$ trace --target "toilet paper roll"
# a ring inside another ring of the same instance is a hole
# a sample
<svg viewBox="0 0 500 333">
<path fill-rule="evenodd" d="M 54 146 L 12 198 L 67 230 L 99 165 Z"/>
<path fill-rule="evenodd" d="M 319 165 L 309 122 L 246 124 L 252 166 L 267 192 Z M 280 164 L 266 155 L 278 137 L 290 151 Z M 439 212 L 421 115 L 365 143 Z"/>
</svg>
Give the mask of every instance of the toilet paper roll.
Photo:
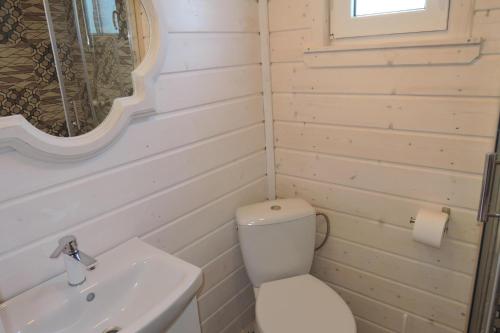
<svg viewBox="0 0 500 333">
<path fill-rule="evenodd" d="M 449 217 L 447 213 L 432 211 L 424 209 L 420 209 L 418 213 L 415 220 L 413 232 L 413 239 L 418 242 L 435 247 L 439 248 L 441 244 L 446 228 Z"/>
</svg>

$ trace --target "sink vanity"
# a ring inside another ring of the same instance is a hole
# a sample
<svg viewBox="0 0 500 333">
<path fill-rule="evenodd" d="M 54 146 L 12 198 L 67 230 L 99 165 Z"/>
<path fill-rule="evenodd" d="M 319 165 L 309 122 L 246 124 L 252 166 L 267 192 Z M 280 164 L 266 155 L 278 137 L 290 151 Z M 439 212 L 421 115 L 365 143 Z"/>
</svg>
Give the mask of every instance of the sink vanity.
<svg viewBox="0 0 500 333">
<path fill-rule="evenodd" d="M 135 238 L 97 257 L 97 264 L 94 269 L 86 272 L 86 281 L 78 286 L 70 287 L 66 274 L 62 274 L 0 305 L 0 333 L 116 333 L 199 333 L 200 329 L 195 295 L 202 282 L 202 275 L 200 269 Z"/>
</svg>

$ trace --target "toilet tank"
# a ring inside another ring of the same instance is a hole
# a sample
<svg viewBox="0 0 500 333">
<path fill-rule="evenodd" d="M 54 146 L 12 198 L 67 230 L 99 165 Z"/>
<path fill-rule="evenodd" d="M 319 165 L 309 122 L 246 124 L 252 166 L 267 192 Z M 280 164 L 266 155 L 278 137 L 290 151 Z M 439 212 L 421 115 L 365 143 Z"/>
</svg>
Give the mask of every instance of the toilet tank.
<svg viewBox="0 0 500 333">
<path fill-rule="evenodd" d="M 312 264 L 314 253 L 316 224 L 315 219 L 315 210 L 310 204 L 301 199 L 281 199 L 283 200 L 268 201 L 239 208 L 236 214 L 239 235 L 244 262 L 250 279 L 254 287 L 259 287 L 262 283 L 309 273 Z"/>
</svg>

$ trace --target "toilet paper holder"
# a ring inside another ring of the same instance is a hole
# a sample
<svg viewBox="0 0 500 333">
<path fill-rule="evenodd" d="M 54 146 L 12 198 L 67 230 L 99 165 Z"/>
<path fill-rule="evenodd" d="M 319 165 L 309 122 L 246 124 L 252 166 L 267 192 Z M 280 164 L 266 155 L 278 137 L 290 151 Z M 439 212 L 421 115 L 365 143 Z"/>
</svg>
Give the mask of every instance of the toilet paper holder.
<svg viewBox="0 0 500 333">
<path fill-rule="evenodd" d="M 449 215 L 449 217 L 451 213 L 451 209 L 447 207 L 442 207 L 442 212 Z M 416 218 L 414 217 L 410 217 L 410 221 L 409 222 L 410 224 L 414 224 L 416 222 Z M 446 232 L 448 229 L 448 224 L 445 229 Z"/>
</svg>

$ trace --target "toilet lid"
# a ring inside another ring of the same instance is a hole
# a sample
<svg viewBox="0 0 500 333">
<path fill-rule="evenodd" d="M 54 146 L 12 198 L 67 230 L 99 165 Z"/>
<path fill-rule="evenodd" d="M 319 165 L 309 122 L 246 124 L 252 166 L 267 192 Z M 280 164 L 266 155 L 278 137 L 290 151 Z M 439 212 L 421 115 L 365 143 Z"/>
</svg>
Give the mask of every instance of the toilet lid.
<svg viewBox="0 0 500 333">
<path fill-rule="evenodd" d="M 304 333 L 308 332 L 321 333 L 356 333 L 356 327 L 353 315 L 349 308 L 340 296 L 332 289 L 324 283 L 311 275 L 304 275 L 262 284 L 258 294 L 256 306 L 256 320 L 263 333 Z"/>
</svg>

